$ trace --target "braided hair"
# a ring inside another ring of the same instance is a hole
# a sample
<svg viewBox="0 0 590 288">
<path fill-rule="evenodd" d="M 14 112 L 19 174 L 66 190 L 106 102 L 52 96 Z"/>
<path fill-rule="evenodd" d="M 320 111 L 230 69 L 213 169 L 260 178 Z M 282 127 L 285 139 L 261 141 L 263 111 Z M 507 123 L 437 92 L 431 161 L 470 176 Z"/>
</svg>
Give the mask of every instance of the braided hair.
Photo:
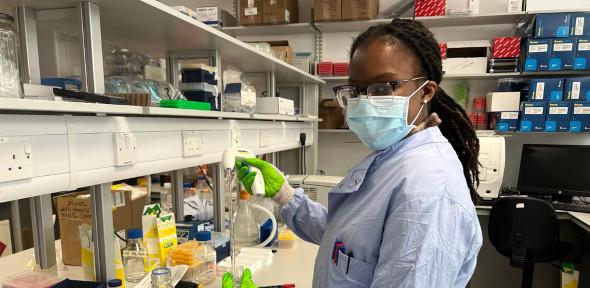
<svg viewBox="0 0 590 288">
<path fill-rule="evenodd" d="M 418 21 L 406 19 L 394 19 L 391 23 L 374 26 L 358 36 L 353 42 L 350 55 L 351 61 L 355 52 L 359 47 L 376 39 L 383 39 L 395 43 L 399 43 L 409 51 L 414 54 L 419 61 L 422 71 L 422 75 L 440 85 L 443 75 L 440 48 L 431 31 Z M 463 167 L 463 171 L 473 202 L 477 199 L 476 188 L 479 184 L 478 166 L 479 142 L 474 129 L 464 109 L 460 106 L 439 86 L 434 96 L 427 106 L 429 112 L 436 112 L 443 122 L 438 126 L 442 133 L 448 140 L 454 149 Z"/>
</svg>

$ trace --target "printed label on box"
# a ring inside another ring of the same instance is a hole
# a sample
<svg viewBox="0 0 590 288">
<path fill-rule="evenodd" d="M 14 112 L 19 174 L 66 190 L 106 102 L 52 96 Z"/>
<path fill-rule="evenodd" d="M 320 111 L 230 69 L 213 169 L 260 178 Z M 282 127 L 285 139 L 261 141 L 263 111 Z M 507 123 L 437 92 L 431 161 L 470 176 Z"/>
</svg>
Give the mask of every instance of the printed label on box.
<svg viewBox="0 0 590 288">
<path fill-rule="evenodd" d="M 578 51 L 590 51 L 590 42 L 586 43 L 579 43 L 578 47 Z"/>
<path fill-rule="evenodd" d="M 580 97 L 581 82 L 572 82 L 572 86 L 571 99 L 579 99 Z"/>
<path fill-rule="evenodd" d="M 257 7 L 253 7 L 249 8 L 246 8 L 244 12 L 245 14 L 245 16 L 253 16 L 258 15 Z"/>
<path fill-rule="evenodd" d="M 124 207 L 125 205 L 125 192 L 123 191 L 116 191 L 112 193 L 113 207 L 113 208 Z"/>
<path fill-rule="evenodd" d="M 567 115 L 568 113 L 568 107 L 550 107 L 549 110 L 549 114 L 560 114 Z"/>
<path fill-rule="evenodd" d="M 519 113 L 520 112 L 501 112 L 501 119 L 511 120 L 518 119 Z"/>
<path fill-rule="evenodd" d="M 578 107 L 574 107 L 574 114 L 590 114 L 590 107 L 580 106 L 576 106 Z"/>
<path fill-rule="evenodd" d="M 525 107 L 525 109 L 524 113 L 527 115 L 542 115 L 543 113 L 543 107 Z"/>
<path fill-rule="evenodd" d="M 576 19 L 575 30 L 574 35 L 583 35 L 584 25 L 584 17 L 576 17 Z"/>
<path fill-rule="evenodd" d="M 534 99 L 540 100 L 544 99 L 544 89 L 545 83 L 543 82 L 538 82 L 536 88 L 535 98 Z"/>
<path fill-rule="evenodd" d="M 555 52 L 556 51 L 573 51 L 573 43 L 556 43 L 553 48 Z"/>
<path fill-rule="evenodd" d="M 540 53 L 547 52 L 548 50 L 548 44 L 537 44 L 535 45 L 529 45 L 529 53 Z"/>
<path fill-rule="evenodd" d="M 285 20 L 286 22 L 290 22 L 290 14 L 289 10 L 285 10 Z"/>
</svg>

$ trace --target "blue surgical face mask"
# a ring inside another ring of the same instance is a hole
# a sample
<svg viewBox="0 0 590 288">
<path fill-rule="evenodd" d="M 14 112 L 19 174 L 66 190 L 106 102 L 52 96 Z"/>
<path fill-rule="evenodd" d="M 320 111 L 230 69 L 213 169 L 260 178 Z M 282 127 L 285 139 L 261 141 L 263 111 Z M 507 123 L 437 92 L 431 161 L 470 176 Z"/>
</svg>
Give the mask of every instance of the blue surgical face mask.
<svg viewBox="0 0 590 288">
<path fill-rule="evenodd" d="M 356 99 L 350 99 L 347 106 L 346 119 L 349 127 L 360 139 L 364 145 L 373 150 L 383 150 L 395 144 L 401 140 L 415 127 L 414 123 L 417 119 L 424 105 L 424 102 L 411 124 L 407 124 L 407 119 L 410 99 L 427 84 L 428 81 L 423 84 L 409 96 L 371 96 L 373 97 L 361 96 Z"/>
</svg>

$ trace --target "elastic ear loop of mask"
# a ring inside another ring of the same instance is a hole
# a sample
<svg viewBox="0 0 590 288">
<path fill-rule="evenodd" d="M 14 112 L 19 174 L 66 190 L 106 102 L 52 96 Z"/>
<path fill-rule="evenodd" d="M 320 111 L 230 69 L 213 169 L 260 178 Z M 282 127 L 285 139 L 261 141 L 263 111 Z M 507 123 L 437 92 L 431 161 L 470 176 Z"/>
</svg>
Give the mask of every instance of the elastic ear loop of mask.
<svg viewBox="0 0 590 288">
<path fill-rule="evenodd" d="M 413 120 L 410 125 L 414 125 L 415 121 L 417 120 L 420 115 L 422 110 L 426 103 L 427 102 L 421 102 L 421 106 L 418 112 Z M 416 90 L 408 98 L 415 96 L 415 94 L 423 88 L 429 81 L 426 81 Z M 409 102 L 409 99 L 408 100 Z"/>
</svg>

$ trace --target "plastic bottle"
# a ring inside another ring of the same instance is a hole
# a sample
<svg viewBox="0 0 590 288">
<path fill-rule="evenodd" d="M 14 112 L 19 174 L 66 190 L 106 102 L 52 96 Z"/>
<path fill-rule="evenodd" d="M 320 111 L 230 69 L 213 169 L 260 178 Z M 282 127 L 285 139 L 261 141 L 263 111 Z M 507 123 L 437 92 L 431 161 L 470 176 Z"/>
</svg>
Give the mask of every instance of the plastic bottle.
<svg viewBox="0 0 590 288">
<path fill-rule="evenodd" d="M 200 199 L 207 202 L 211 202 L 212 200 L 212 196 L 209 190 L 209 188 L 205 176 L 199 176 L 197 181 L 197 185 L 196 188 L 199 194 L 198 194 Z"/>
<path fill-rule="evenodd" d="M 122 287 L 122 280 L 118 279 L 112 279 L 107 282 L 107 286 L 110 288 L 118 288 Z"/>
<path fill-rule="evenodd" d="M 147 260 L 148 255 L 147 251 L 142 243 L 142 229 L 128 229 L 127 241 L 128 239 L 127 245 L 122 251 L 122 255 L 123 263 L 124 267 L 125 277 L 128 282 L 136 283 L 141 281 L 145 277 L 146 273 L 145 268 L 145 264 Z"/>
<path fill-rule="evenodd" d="M 171 183 L 166 182 L 168 183 L 164 183 L 163 189 L 160 194 L 160 203 L 163 211 L 170 212 L 172 208 L 172 191 Z"/>
<path fill-rule="evenodd" d="M 170 268 L 157 268 L 153 270 L 152 271 L 151 277 L 152 283 L 152 288 L 173 288 L 171 277 L 171 272 Z"/>
<path fill-rule="evenodd" d="M 216 266 L 216 251 L 213 245 L 211 238 L 211 231 L 199 231 L 196 235 L 196 239 L 199 243 L 201 248 L 198 256 L 200 261 L 201 261 L 202 265 L 197 274 L 197 282 L 206 285 L 214 282 L 216 275 L 217 271 Z"/>
<path fill-rule="evenodd" d="M 256 221 L 255 216 L 251 209 L 249 205 L 249 199 L 250 195 L 245 191 L 241 191 L 240 194 L 239 206 L 236 215 L 234 223 L 234 231 L 236 248 L 248 247 L 252 247 L 257 245 L 259 240 L 259 226 Z"/>
</svg>

